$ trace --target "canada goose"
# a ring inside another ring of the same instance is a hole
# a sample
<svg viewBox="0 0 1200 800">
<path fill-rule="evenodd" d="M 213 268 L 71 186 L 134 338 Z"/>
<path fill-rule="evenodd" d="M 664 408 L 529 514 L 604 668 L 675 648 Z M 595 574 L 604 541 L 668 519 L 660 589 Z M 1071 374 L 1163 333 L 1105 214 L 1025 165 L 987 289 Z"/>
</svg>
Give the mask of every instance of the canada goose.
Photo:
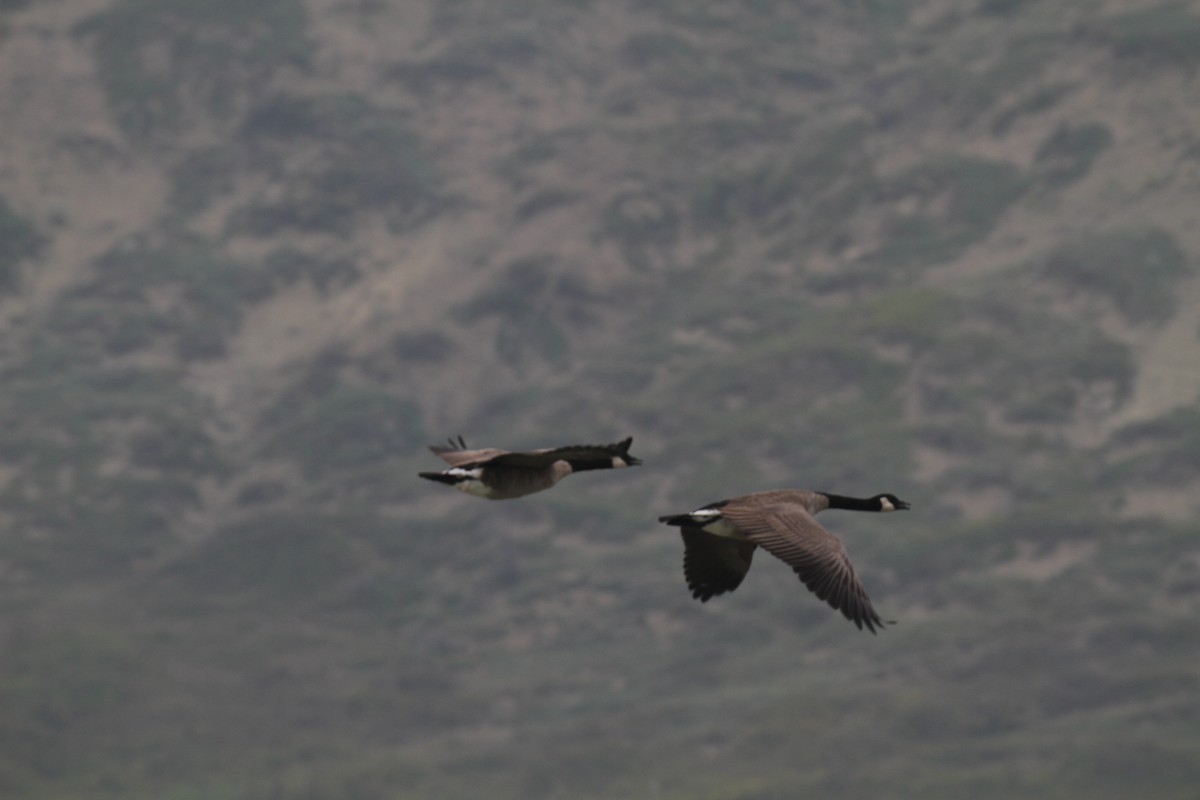
<svg viewBox="0 0 1200 800">
<path fill-rule="evenodd" d="M 711 597 L 735 590 L 747 574 L 755 548 L 760 546 L 789 565 L 810 590 L 861 628 L 865 625 L 873 633 L 884 625 L 853 569 L 844 545 L 814 519 L 814 515 L 827 508 L 880 512 L 906 510 L 911 506 L 892 494 L 881 494 L 868 498 L 855 498 L 815 491 L 794 489 L 759 492 L 712 503 L 687 514 L 661 516 L 658 521 L 680 527 L 685 546 L 684 575 L 693 596 L 706 603 Z"/>
<path fill-rule="evenodd" d="M 629 454 L 632 436 L 611 445 L 578 445 L 519 452 L 512 452 L 496 449 L 469 450 L 461 435 L 457 442 L 451 437 L 449 446 L 430 446 L 430 450 L 451 465 L 451 469 L 440 472 L 420 472 L 420 477 L 449 485 L 468 494 L 494 500 L 516 498 L 551 488 L 566 476 L 579 471 L 628 467 L 641 464 L 641 460 Z"/>
</svg>

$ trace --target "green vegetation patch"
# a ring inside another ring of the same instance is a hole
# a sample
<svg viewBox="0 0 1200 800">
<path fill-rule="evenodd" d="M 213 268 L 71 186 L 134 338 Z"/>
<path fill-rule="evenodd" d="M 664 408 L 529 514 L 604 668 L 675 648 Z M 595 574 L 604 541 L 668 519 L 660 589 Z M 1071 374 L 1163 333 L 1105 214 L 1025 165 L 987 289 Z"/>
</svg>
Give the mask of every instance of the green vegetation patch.
<svg viewBox="0 0 1200 800">
<path fill-rule="evenodd" d="M 1024 309 L 999 295 L 968 300 L 963 308 L 966 316 L 974 321 L 973 330 L 959 330 L 930 350 L 921 393 L 944 411 L 977 407 L 979 403 L 996 404 L 1010 421 L 1030 423 L 1060 423 L 1072 420 L 1086 391 L 1109 391 L 1118 405 L 1130 397 L 1135 379 L 1135 363 L 1130 348 L 1095 329 L 1084 328 L 1035 309 Z"/>
<path fill-rule="evenodd" d="M 622 56 L 630 66 L 640 70 L 654 68 L 677 68 L 689 66 L 694 60 L 702 55 L 702 51 L 682 37 L 666 31 L 639 32 L 631 36 L 622 44 L 620 51 Z"/>
<path fill-rule="evenodd" d="M 228 526 L 170 566 L 167 572 L 181 594 L 190 600 L 201 598 L 218 603 L 230 600 L 243 600 L 251 596 L 276 602 L 292 602 L 334 588 L 361 569 L 360 558 L 346 532 L 355 520 L 310 513 L 306 514 L 262 514 Z"/>
<path fill-rule="evenodd" d="M 10 513 L 9 535 L 0 544 L 0 556 L 38 574 L 87 576 L 121 570 L 172 541 L 182 514 L 200 504 L 197 479 L 223 477 L 227 465 L 217 451 L 206 406 L 179 385 L 176 373 L 68 362 L 49 357 L 31 359 L 4 375 L 6 391 L 0 399 L 0 461 L 19 470 L 0 490 L 0 504 Z"/>
<path fill-rule="evenodd" d="M 223 355 L 227 339 L 239 329 L 245 308 L 266 298 L 274 289 L 272 272 L 232 260 L 210 241 L 185 233 L 155 241 L 140 237 L 122 242 L 96 260 L 94 277 L 67 296 L 73 304 L 85 306 L 100 303 L 115 308 L 107 317 L 102 313 L 81 318 L 80 323 L 95 327 L 112 352 L 118 352 L 149 344 L 165 336 L 174 342 L 176 353 L 186 360 L 210 358 Z M 157 311 L 165 302 L 170 311 Z"/>
<path fill-rule="evenodd" d="M 653 244 L 668 245 L 675 241 L 679 228 L 679 216 L 671 204 L 664 199 L 640 192 L 626 191 L 617 194 L 608 204 L 605 210 L 603 227 L 605 234 L 619 240 L 627 250 Z"/>
<path fill-rule="evenodd" d="M 280 400 L 266 415 L 264 423 L 271 432 L 265 444 L 264 453 L 273 456 L 282 456 L 297 461 L 308 476 L 314 478 L 367 466 L 378 466 L 388 459 L 412 450 L 425 438 L 420 411 L 414 402 L 373 387 L 340 381 L 323 387 L 302 385 L 283 395 Z"/>
<path fill-rule="evenodd" d="M 117 713 L 135 693 L 146 672 L 146 658 L 128 636 L 114 631 L 73 627 L 36 633 L 21 629 L 6 635 L 5 656 L 0 666 L 0 785 L 6 785 L 16 770 L 43 782 L 61 777 L 64 762 L 77 758 L 69 747 L 77 732 L 109 713 Z"/>
<path fill-rule="evenodd" d="M 1029 2 L 1029 0 L 981 0 L 980 9 L 985 14 L 1002 16 L 1012 14 L 1019 10 Z"/>
<path fill-rule="evenodd" d="M 1061 41 L 1053 36 L 1015 33 L 1006 38 L 1005 45 L 993 56 L 989 47 L 972 46 L 970 50 L 956 49 L 954 45 L 940 43 L 897 74 L 877 84 L 882 91 L 880 96 L 873 100 L 877 113 L 888 126 L 909 125 L 923 127 L 929 123 L 931 116 L 949 123 L 953 128 L 964 129 L 973 125 L 997 105 L 1021 91 L 1024 85 L 1041 77 L 1047 66 L 1061 51 Z"/>
<path fill-rule="evenodd" d="M 1181 486 L 1200 477 L 1200 412 L 1192 408 L 1183 408 L 1149 421 L 1137 423 L 1126 427 L 1114 434 L 1110 446 L 1115 453 L 1114 461 L 1104 472 L 1105 479 L 1116 484 L 1132 483 L 1138 485 Z"/>
<path fill-rule="evenodd" d="M 404 229 L 442 203 L 441 180 L 425 147 L 399 114 L 379 110 L 358 95 L 347 94 L 309 98 L 279 95 L 256 107 L 246 118 L 243 128 L 252 155 L 249 167 L 266 171 L 268 180 L 277 185 L 283 200 L 255 200 L 233 214 L 229 223 L 233 231 L 268 238 L 288 229 L 339 234 L 348 230 L 358 216 L 370 212 L 383 213 L 390 227 Z M 297 158 L 297 152 L 309 152 L 309 157 Z"/>
<path fill-rule="evenodd" d="M 882 477 L 901 475 L 909 459 L 908 438 L 901 433 L 903 417 L 899 407 L 905 368 L 881 356 L 876 345 L 843 310 L 817 310 L 784 296 L 768 299 L 747 292 L 735 296 L 711 294 L 716 311 L 697 299 L 681 329 L 702 330 L 713 323 L 715 313 L 730 315 L 738 303 L 746 303 L 746 327 L 729 336 L 725 346 L 659 356 L 675 366 L 659 378 L 643 379 L 626 392 L 615 392 L 630 398 L 639 427 L 655 430 L 671 444 L 672 457 L 692 468 L 687 484 L 710 487 L 715 496 L 696 499 L 716 500 L 733 485 L 743 485 L 762 470 L 763 462 L 785 465 L 788 471 L 828 481 L 857 482 L 867 467 Z M 888 318 L 883 301 L 862 315 L 867 326 L 883 323 L 868 334 L 900 331 L 905 313 Z M 737 452 L 730 452 L 728 442 L 738 442 Z M 579 403 L 595 402 L 581 395 Z M 820 453 L 818 464 L 811 454 Z"/>
<path fill-rule="evenodd" d="M 22 261 L 35 258 L 44 250 L 48 240 L 30 222 L 14 212 L 4 197 L 0 194 L 0 295 L 11 290 L 16 286 L 19 275 L 18 269 Z"/>
<path fill-rule="evenodd" d="M 1076 126 L 1064 124 L 1059 126 L 1040 146 L 1035 156 L 1035 169 L 1042 179 L 1055 186 L 1072 183 L 1086 175 L 1092 164 L 1113 142 L 1113 135 L 1107 126 L 1097 123 L 1089 123 Z"/>
<path fill-rule="evenodd" d="M 1176 307 L 1174 289 L 1178 280 L 1194 272 L 1194 265 L 1170 232 L 1155 226 L 1101 232 L 1060 245 L 1034 264 L 1033 269 L 1039 274 L 1072 291 L 1100 296 L 1111 302 L 1117 310 L 1134 322 L 1163 322 L 1170 318 Z"/>
<path fill-rule="evenodd" d="M 177 132 L 186 120 L 189 104 L 197 103 L 202 114 L 228 119 L 240 101 L 267 83 L 268 78 L 281 67 L 305 65 L 311 48 L 305 34 L 308 18 L 300 0 L 214 0 L 205 3 L 192 0 L 122 0 L 112 7 L 89 18 L 78 27 L 76 32 L 93 40 L 100 78 L 117 121 L 126 135 L 139 140 Z"/>
<path fill-rule="evenodd" d="M 850 321 L 852 325 L 877 338 L 884 344 L 906 344 L 925 348 L 946 336 L 960 320 L 963 312 L 960 301 L 950 293 L 937 289 L 920 287 L 900 290 L 881 294 L 866 301 Z"/>
<path fill-rule="evenodd" d="M 807 142 L 811 143 L 787 162 L 781 163 L 773 156 L 753 165 L 721 168 L 719 161 L 714 167 L 702 171 L 694 186 L 691 207 L 692 224 L 701 231 L 749 222 L 757 227 L 774 228 L 786 223 L 800 225 L 810 232 L 822 230 L 832 223 L 841 222 L 846 211 L 845 194 L 837 190 L 862 178 L 867 168 L 864 150 L 867 131 L 860 124 L 850 124 L 822 134 L 796 137 L 796 144 L 788 146 L 791 153 Z M 691 144 L 692 158 L 717 158 L 731 148 L 753 145 L 766 137 L 780 137 L 780 131 L 770 132 L 757 125 L 739 125 L 717 121 L 698 131 L 688 134 L 700 144 Z M 860 199 L 860 192 L 856 189 L 848 193 L 853 203 Z"/>
<path fill-rule="evenodd" d="M 1052 82 L 1036 88 L 1007 109 L 997 115 L 991 126 L 995 135 L 1003 135 L 1020 117 L 1036 114 L 1052 108 L 1077 88 L 1073 84 L 1061 82 Z"/>
<path fill-rule="evenodd" d="M 570 332 L 594 327 L 603 298 L 580 273 L 551 256 L 530 256 L 507 264 L 488 288 L 473 299 L 455 308 L 452 313 L 459 321 L 499 320 L 500 326 L 496 341 L 497 351 L 507 363 L 517 365 L 530 355 L 555 363 L 563 363 L 571 344 Z"/>
<path fill-rule="evenodd" d="M 882 182 L 876 193 L 875 202 L 889 208 L 884 225 L 884 244 L 868 258 L 871 262 L 901 266 L 926 265 L 949 260 L 959 255 L 965 248 L 989 234 L 1005 211 L 1020 197 L 1027 187 L 1027 180 L 1014 164 L 966 157 L 953 157 L 924 163 Z"/>
<path fill-rule="evenodd" d="M 1108 17 L 1092 27 L 1092 34 L 1100 41 L 1109 46 L 1118 57 L 1139 60 L 1153 65 L 1193 67 L 1200 63 L 1200 17 L 1190 11 L 1186 3 L 1172 2 L 1155 7 L 1133 11 Z"/>
<path fill-rule="evenodd" d="M 267 254 L 262 265 L 267 280 L 274 286 L 285 286 L 305 279 L 322 294 L 329 294 L 354 283 L 363 275 L 358 265 L 351 257 L 319 253 L 285 245 Z"/>
<path fill-rule="evenodd" d="M 224 478 L 227 466 L 216 442 L 212 410 L 184 385 L 178 369 L 141 367 L 125 357 L 158 346 L 185 358 L 222 351 L 225 338 L 239 323 L 243 301 L 259 295 L 245 281 L 251 274 L 228 261 L 204 241 L 185 237 L 182 241 L 151 243 L 143 239 L 129 239 L 96 260 L 88 279 L 62 292 L 20 344 L 19 356 L 7 360 L 2 378 L 5 390 L 0 397 L 0 462 L 15 469 L 0 491 L 10 533 L 0 545 L 1 556 L 32 574 L 84 577 L 119 574 L 171 543 L 187 513 L 200 504 L 199 480 Z"/>
<path fill-rule="evenodd" d="M 527 70 L 553 51 L 553 40 L 530 31 L 519 25 L 510 26 L 502 24 L 482 32 L 477 36 L 460 36 L 431 58 L 397 63 L 387 71 L 388 78 L 402 82 L 413 91 L 424 94 L 433 94 L 440 90 L 462 90 L 476 83 L 485 82 L 494 89 L 505 85 L 505 70 Z"/>
</svg>

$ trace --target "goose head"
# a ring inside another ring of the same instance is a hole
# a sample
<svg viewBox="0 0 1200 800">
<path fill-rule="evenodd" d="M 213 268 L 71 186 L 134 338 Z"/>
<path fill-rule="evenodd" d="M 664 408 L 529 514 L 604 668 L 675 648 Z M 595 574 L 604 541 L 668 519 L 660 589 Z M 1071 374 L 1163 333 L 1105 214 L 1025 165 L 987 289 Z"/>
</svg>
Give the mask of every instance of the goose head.
<svg viewBox="0 0 1200 800">
<path fill-rule="evenodd" d="M 871 498 L 878 503 L 880 512 L 888 512 L 902 510 L 907 510 L 911 507 L 909 503 L 901 500 L 893 494 L 886 493 L 877 495 Z"/>
</svg>

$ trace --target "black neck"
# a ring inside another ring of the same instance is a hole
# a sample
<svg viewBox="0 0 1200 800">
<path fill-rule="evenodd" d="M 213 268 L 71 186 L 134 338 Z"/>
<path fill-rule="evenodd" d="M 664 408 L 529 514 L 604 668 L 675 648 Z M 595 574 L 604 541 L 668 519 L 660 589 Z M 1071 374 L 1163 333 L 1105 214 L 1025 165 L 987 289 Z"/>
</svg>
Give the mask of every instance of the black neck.
<svg viewBox="0 0 1200 800">
<path fill-rule="evenodd" d="M 863 511 L 880 511 L 880 505 L 878 500 L 874 498 L 855 498 L 833 494 L 823 493 L 828 499 L 830 508 L 837 509 Z"/>
<path fill-rule="evenodd" d="M 613 462 L 611 457 L 607 458 L 591 459 L 567 459 L 573 472 L 601 469 L 609 469 L 613 467 Z"/>
</svg>

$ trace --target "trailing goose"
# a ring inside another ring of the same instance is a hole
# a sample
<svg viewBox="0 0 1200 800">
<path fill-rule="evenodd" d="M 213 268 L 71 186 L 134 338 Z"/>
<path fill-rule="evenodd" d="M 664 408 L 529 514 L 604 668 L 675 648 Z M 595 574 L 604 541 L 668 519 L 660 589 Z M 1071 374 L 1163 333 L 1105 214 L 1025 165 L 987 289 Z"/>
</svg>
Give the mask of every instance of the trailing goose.
<svg viewBox="0 0 1200 800">
<path fill-rule="evenodd" d="M 468 494 L 494 500 L 516 498 L 551 488 L 571 473 L 590 470 L 620 468 L 638 465 L 642 462 L 628 453 L 633 437 L 608 445 L 579 445 L 519 452 L 512 452 L 496 449 L 469 450 L 461 435 L 457 441 L 449 439 L 450 446 L 431 446 L 430 450 L 447 462 L 451 468 L 441 472 L 420 472 L 420 477 L 448 485 Z"/>
<path fill-rule="evenodd" d="M 822 492 L 794 489 L 760 492 L 712 503 L 689 513 L 659 517 L 660 522 L 680 527 L 685 547 L 684 562 L 685 580 L 694 597 L 706 603 L 710 598 L 737 589 L 749 569 L 754 551 L 760 546 L 789 565 L 810 590 L 862 629 L 864 625 L 873 633 L 884 625 L 857 577 L 842 542 L 814 520 L 817 513 L 828 508 L 878 512 L 905 510 L 911 506 L 892 494 L 879 494 L 869 498 L 855 498 Z"/>
</svg>

